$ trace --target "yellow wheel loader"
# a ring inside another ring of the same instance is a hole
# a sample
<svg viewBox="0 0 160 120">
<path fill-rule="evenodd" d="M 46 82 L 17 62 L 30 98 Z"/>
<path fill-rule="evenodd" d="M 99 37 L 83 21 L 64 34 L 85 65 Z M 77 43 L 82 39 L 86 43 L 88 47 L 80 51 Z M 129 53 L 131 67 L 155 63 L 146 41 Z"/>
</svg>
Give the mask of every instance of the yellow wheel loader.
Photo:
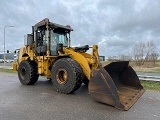
<svg viewBox="0 0 160 120">
<path fill-rule="evenodd" d="M 88 84 L 89 94 L 98 101 L 115 107 L 115 108 L 123 110 L 128 110 L 139 98 L 144 92 L 143 86 L 142 87 L 135 71 L 129 66 L 129 62 L 125 61 L 113 62 L 103 67 L 101 65 L 99 59 L 98 50 L 98 46 L 94 45 L 91 47 L 87 45 L 78 47 L 72 47 L 70 44 L 70 34 L 73 29 L 69 25 L 65 26 L 50 22 L 47 17 L 33 26 L 32 27 L 32 33 L 25 35 L 24 40 L 24 47 L 20 48 L 17 61 L 13 63 L 13 70 L 18 70 L 18 75 L 20 82 L 24 85 L 31 85 L 36 83 L 38 79 L 39 75 L 44 76 L 48 79 L 51 79 L 53 83 L 53 87 L 59 92 L 67 94 L 72 93 L 79 89 L 82 83 Z M 88 49 L 92 49 L 92 54 L 87 53 Z"/>
</svg>

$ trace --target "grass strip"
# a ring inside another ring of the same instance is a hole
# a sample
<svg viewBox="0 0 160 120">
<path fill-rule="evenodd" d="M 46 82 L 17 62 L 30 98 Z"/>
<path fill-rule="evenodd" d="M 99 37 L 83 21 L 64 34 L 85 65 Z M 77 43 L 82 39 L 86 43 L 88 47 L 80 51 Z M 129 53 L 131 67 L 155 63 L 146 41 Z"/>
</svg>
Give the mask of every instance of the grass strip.
<svg viewBox="0 0 160 120">
<path fill-rule="evenodd" d="M 160 69 L 150 70 L 146 71 L 148 70 L 141 70 L 133 69 L 137 72 L 141 72 L 150 73 L 160 73 Z"/>
<path fill-rule="evenodd" d="M 18 72 L 11 69 L 8 69 L 0 68 L 0 72 L 4 72 L 11 73 L 16 73 Z"/>
<path fill-rule="evenodd" d="M 140 80 L 141 83 L 144 88 L 144 89 L 149 90 L 160 91 L 160 82 L 158 81 L 152 81 Z"/>
</svg>

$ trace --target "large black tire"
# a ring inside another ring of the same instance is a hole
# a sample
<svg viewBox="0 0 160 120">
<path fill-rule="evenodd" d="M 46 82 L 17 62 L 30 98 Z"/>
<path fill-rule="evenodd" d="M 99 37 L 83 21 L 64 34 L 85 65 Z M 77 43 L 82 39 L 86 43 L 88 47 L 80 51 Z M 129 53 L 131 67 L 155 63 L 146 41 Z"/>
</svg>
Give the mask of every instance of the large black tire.
<svg viewBox="0 0 160 120">
<path fill-rule="evenodd" d="M 27 61 L 23 60 L 19 65 L 18 70 L 18 76 L 21 83 L 21 84 L 26 85 L 32 85 L 36 83 L 38 79 L 39 75 L 37 74 L 38 72 L 37 73 L 38 68 L 37 67 L 37 63 L 33 61 Z"/>
<path fill-rule="evenodd" d="M 74 93 L 74 91 L 78 90 L 81 87 L 83 75 L 81 66 L 74 60 L 70 58 L 63 58 L 58 60 L 57 60 L 53 66 L 52 67 L 51 72 L 51 76 L 53 84 L 53 85 L 58 92 L 65 93 L 65 94 Z"/>
</svg>

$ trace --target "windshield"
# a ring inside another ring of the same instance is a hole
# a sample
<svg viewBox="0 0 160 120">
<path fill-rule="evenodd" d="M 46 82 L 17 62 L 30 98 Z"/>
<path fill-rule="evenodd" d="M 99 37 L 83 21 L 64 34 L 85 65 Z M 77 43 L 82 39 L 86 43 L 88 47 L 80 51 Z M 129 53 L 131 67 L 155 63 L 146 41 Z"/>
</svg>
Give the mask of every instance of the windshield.
<svg viewBox="0 0 160 120">
<path fill-rule="evenodd" d="M 63 46 L 68 46 L 67 33 L 63 32 L 53 32 L 53 30 L 51 30 L 51 43 L 52 45 L 63 44 Z"/>
</svg>

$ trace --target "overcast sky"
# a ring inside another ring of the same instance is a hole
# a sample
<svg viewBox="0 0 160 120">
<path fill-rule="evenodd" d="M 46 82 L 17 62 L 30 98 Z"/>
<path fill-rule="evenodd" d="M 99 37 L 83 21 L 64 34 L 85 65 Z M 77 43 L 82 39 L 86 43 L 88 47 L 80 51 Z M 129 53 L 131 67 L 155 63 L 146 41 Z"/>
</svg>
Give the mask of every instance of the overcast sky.
<svg viewBox="0 0 160 120">
<path fill-rule="evenodd" d="M 41 20 L 49 17 L 50 21 L 64 25 L 70 25 L 74 30 L 71 35 L 72 39 L 72 45 L 77 46 L 84 45 L 89 44 L 87 45 L 98 44 L 99 46 L 99 51 L 100 55 L 110 56 L 114 56 L 122 54 L 130 55 L 134 44 L 139 41 L 147 41 L 152 40 L 156 43 L 158 53 L 160 54 L 160 0 L 77 0 L 16 0 L 1 0 L 0 7 L 0 51 L 3 51 L 4 39 L 4 26 L 9 25 L 13 25 L 13 28 L 9 27 L 6 28 L 6 49 L 9 49 L 11 51 L 24 45 L 24 35 L 30 33 L 31 33 L 31 26 L 32 26 Z"/>
</svg>

